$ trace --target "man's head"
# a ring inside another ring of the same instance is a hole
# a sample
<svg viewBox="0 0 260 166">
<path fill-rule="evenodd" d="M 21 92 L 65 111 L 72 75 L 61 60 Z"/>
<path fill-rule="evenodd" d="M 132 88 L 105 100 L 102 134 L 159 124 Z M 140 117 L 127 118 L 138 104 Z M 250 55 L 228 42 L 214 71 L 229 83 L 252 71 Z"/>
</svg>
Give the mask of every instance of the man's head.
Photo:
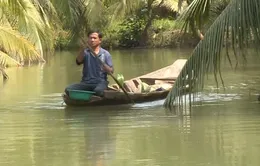
<svg viewBox="0 0 260 166">
<path fill-rule="evenodd" d="M 102 39 L 103 36 L 102 33 L 97 30 L 93 30 L 89 32 L 88 35 L 88 43 L 90 46 L 90 47 L 94 48 L 100 46 Z"/>
</svg>

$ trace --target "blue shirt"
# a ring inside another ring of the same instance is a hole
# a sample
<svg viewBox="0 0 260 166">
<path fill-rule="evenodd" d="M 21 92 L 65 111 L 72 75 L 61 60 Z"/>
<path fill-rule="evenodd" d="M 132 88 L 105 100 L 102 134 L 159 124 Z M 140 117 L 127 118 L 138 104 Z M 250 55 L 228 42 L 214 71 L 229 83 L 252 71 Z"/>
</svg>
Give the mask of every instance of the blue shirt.
<svg viewBox="0 0 260 166">
<path fill-rule="evenodd" d="M 83 69 L 82 74 L 83 72 L 82 81 L 83 82 L 93 84 L 97 84 L 104 81 L 107 81 L 107 73 L 103 70 L 102 65 L 95 55 L 93 55 L 89 49 L 85 49 L 84 52 Z M 102 48 L 100 48 L 100 50 L 97 56 L 106 64 L 111 67 L 113 67 L 112 60 L 112 58 L 109 52 L 106 50 Z"/>
</svg>

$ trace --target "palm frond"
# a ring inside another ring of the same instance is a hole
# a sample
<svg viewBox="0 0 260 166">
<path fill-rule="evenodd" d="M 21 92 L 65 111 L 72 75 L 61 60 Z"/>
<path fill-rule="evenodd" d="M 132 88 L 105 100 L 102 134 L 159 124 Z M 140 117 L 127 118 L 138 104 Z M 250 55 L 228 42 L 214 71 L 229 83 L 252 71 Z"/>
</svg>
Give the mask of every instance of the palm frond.
<svg viewBox="0 0 260 166">
<path fill-rule="evenodd" d="M 4 52 L 10 56 L 18 61 L 30 62 L 37 61 L 44 61 L 44 60 L 40 54 L 37 51 L 33 43 L 29 43 L 31 42 L 29 41 L 17 31 L 14 30 L 9 27 L 1 26 L 0 27 L 0 41 L 1 51 Z"/>
<path fill-rule="evenodd" d="M 135 9 L 140 9 L 141 5 L 144 4 L 142 1 L 138 0 L 119 0 L 115 2 L 110 4 L 110 6 L 106 9 L 111 13 L 112 13 L 111 19 L 110 23 L 112 23 L 116 20 L 124 18 L 124 16 L 125 16 L 135 11 L 137 10 Z"/>
<path fill-rule="evenodd" d="M 124 10 L 123 3 L 117 2 L 111 5 L 107 8 L 108 12 L 112 13 L 111 16 L 110 24 L 111 23 L 115 21 L 113 20 L 116 20 L 118 18 L 122 18 L 124 15 Z"/>
<path fill-rule="evenodd" d="M 203 29 L 208 29 L 216 19 L 224 10 L 227 6 L 229 4 L 230 0 L 218 0 L 216 1 L 212 1 L 211 5 L 210 6 L 209 13 L 210 11 L 209 15 L 208 20 L 206 20 L 203 26 Z"/>
<path fill-rule="evenodd" d="M 174 0 L 155 0 L 153 4 L 153 6 L 156 6 L 161 5 L 159 6 L 164 7 L 166 8 L 170 11 L 178 11 L 178 2 Z"/>
<path fill-rule="evenodd" d="M 178 11 L 182 11 L 183 7 L 183 4 L 185 0 L 178 0 Z"/>
<path fill-rule="evenodd" d="M 84 7 L 84 3 L 86 2 L 86 3 L 90 0 L 65 0 L 59 1 L 55 0 L 51 0 L 52 4 L 56 10 L 56 11 L 61 19 L 63 21 L 64 25 L 68 25 L 75 26 L 77 24 L 78 16 L 80 15 L 79 10 L 80 8 Z M 64 12 L 65 11 L 67 12 Z"/>
<path fill-rule="evenodd" d="M 20 63 L 16 60 L 12 58 L 7 54 L 3 52 L 0 50 L 0 66 L 4 67 L 5 69 L 5 67 L 16 66 L 21 66 L 21 63 Z"/>
<path fill-rule="evenodd" d="M 205 37 L 197 46 L 178 77 L 171 91 L 170 91 L 164 104 L 165 107 L 170 107 L 178 103 L 178 105 L 181 105 L 187 100 L 180 97 L 185 93 L 185 88 L 182 88 L 187 85 L 192 88 L 195 93 L 203 89 L 205 75 L 213 71 L 217 85 L 220 77 L 222 84 L 224 84 L 222 79 L 221 72 L 221 61 L 224 55 L 229 59 L 230 64 L 232 64 L 231 57 L 234 57 L 237 59 L 235 63 L 239 64 L 239 59 L 245 60 L 246 56 L 245 52 L 249 46 L 254 46 L 254 48 L 259 49 L 260 39 L 260 16 L 260 1 L 256 0 L 232 0 L 229 4 L 208 30 L 205 35 Z M 190 106 L 192 101 L 191 95 L 192 91 L 189 89 L 188 94 L 189 94 Z M 223 46 L 224 44 L 226 48 L 226 54 L 222 54 Z M 233 56 L 230 53 L 228 49 L 231 47 L 233 51 Z M 239 54 L 236 52 L 240 52 Z"/>
<path fill-rule="evenodd" d="M 189 6 L 183 10 L 183 11 L 177 20 L 177 21 L 183 25 L 182 29 L 185 33 L 187 31 L 189 26 L 194 26 L 189 24 L 194 22 L 196 27 L 199 29 L 201 29 L 201 27 L 207 20 L 209 16 L 210 6 L 212 2 L 210 1 L 212 0 L 193 0 Z"/>
<path fill-rule="evenodd" d="M 211 15 L 212 15 L 216 18 L 220 15 L 227 6 L 229 4 L 230 0 L 220 0 L 216 1 L 213 1 L 210 7 L 211 7 L 210 9 Z"/>
<path fill-rule="evenodd" d="M 100 26 L 101 23 L 102 25 L 102 21 L 105 16 L 104 15 L 104 8 L 105 10 L 103 3 L 98 0 L 91 0 L 93 1 L 88 1 L 88 3 L 85 3 L 84 9 L 86 10 L 85 15 L 85 20 L 87 20 L 90 26 L 91 27 Z"/>
<path fill-rule="evenodd" d="M 122 4 L 124 8 L 124 12 L 123 15 L 126 15 L 132 12 L 133 12 L 140 7 L 143 3 L 143 1 L 141 0 L 121 0 L 121 4 Z"/>
<path fill-rule="evenodd" d="M 50 24 L 52 24 L 54 26 L 58 26 L 56 25 L 61 23 L 61 21 L 59 19 L 58 14 L 54 6 L 51 2 L 50 0 L 32 0 L 36 7 L 39 12 L 42 19 L 49 28 Z M 56 24 L 54 25 L 53 22 L 55 22 Z M 50 22 L 51 20 L 52 22 Z"/>
<path fill-rule="evenodd" d="M 47 17 L 45 14 L 42 18 L 41 12 L 38 10 L 41 10 L 39 6 L 34 2 L 36 1 L 26 0 L 4 0 L 0 2 L 0 3 L 5 6 L 2 10 L 4 15 L 8 17 L 9 22 L 11 22 L 11 26 L 15 29 L 16 29 L 22 34 L 27 37 L 27 39 L 31 41 L 36 47 L 40 53 L 41 57 L 43 55 L 43 51 L 44 45 L 43 43 L 48 44 L 50 45 L 44 46 L 46 47 L 50 47 L 52 46 L 48 43 L 53 43 L 52 38 L 48 35 L 51 31 Z"/>
</svg>

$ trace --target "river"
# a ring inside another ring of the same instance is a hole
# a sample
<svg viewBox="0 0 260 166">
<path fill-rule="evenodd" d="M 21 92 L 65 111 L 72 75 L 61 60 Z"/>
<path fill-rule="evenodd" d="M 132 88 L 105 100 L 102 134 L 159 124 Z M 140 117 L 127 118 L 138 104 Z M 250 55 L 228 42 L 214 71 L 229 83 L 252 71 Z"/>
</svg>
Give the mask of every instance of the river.
<svg viewBox="0 0 260 166">
<path fill-rule="evenodd" d="M 85 108 L 67 108 L 62 101 L 61 94 L 67 85 L 79 81 L 81 77 L 81 67 L 75 65 L 75 52 L 57 52 L 55 56 L 47 57 L 47 63 L 23 68 L 11 68 L 6 70 L 10 78 L 5 84 L 0 83 L 0 166 L 7 166 L 54 166 L 139 166 L 173 166 L 256 166 L 260 165 L 260 102 L 256 100 L 260 89 L 260 59 L 253 57 L 248 57 L 247 70 L 240 68 L 234 71 L 227 64 L 223 66 L 223 75 L 226 87 L 226 92 L 216 92 L 217 88 L 212 77 L 208 79 L 203 92 L 196 96 L 196 102 L 192 110 L 178 111 L 165 110 L 162 106 L 164 100 L 126 106 L 93 107 Z M 188 58 L 192 50 L 152 49 L 139 49 L 135 50 L 117 50 L 111 51 L 115 68 L 115 73 L 122 73 L 126 79 L 141 75 L 168 65 L 180 58 Z"/>
</svg>

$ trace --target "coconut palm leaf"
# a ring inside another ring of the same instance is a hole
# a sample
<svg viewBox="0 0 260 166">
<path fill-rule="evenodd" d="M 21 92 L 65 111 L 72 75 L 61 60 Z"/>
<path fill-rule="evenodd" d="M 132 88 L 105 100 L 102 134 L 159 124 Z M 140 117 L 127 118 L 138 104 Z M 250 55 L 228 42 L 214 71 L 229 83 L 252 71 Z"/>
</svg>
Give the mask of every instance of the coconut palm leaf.
<svg viewBox="0 0 260 166">
<path fill-rule="evenodd" d="M 113 23 L 114 21 L 118 21 L 118 19 L 122 19 L 125 16 L 139 8 L 141 4 L 143 4 L 145 3 L 141 0 L 121 0 L 107 1 L 96 0 L 92 1 L 88 1 L 88 3 L 85 3 L 85 6 L 89 9 L 87 10 L 89 21 L 90 23 L 94 23 L 93 22 L 103 18 L 106 17 L 109 22 L 107 25 Z M 91 20 L 93 18 L 96 20 Z"/>
<path fill-rule="evenodd" d="M 67 0 L 59 1 L 52 0 L 52 2 L 55 7 L 56 8 L 63 23 L 63 29 L 68 30 L 69 34 L 68 35 L 70 39 L 69 47 L 72 46 L 74 47 L 80 37 L 82 37 L 87 29 L 89 29 L 90 25 L 94 27 L 101 20 L 105 17 L 102 15 L 103 7 L 103 3 L 99 0 Z"/>
<path fill-rule="evenodd" d="M 84 9 L 86 12 L 84 14 L 86 22 L 88 22 L 90 27 L 92 28 L 99 27 L 102 25 L 104 26 L 104 22 L 103 21 L 105 17 L 104 16 L 104 8 L 105 10 L 103 3 L 99 0 L 93 0 L 91 1 L 86 1 L 84 4 Z"/>
<path fill-rule="evenodd" d="M 111 25 L 114 21 L 115 20 L 119 18 L 119 19 L 123 17 L 124 17 L 126 8 L 126 4 L 121 1 L 117 1 L 119 2 L 115 2 L 115 3 L 110 5 L 107 9 L 108 11 L 111 15 L 110 23 Z"/>
<path fill-rule="evenodd" d="M 178 21 L 183 24 L 183 28 L 182 28 L 185 32 L 188 30 L 189 26 L 195 26 L 199 29 L 201 29 L 203 24 L 208 20 L 210 8 L 212 1 L 213 0 L 193 0 L 189 6 L 185 9 L 183 11 L 180 16 L 177 20 Z M 195 25 L 190 25 L 190 23 L 195 23 Z"/>
<path fill-rule="evenodd" d="M 178 4 L 177 0 L 155 0 L 153 4 L 153 6 L 157 6 L 160 5 L 161 7 L 165 7 L 171 11 L 178 11 Z"/>
<path fill-rule="evenodd" d="M 187 100 L 180 97 L 185 93 L 184 87 L 187 85 L 193 89 L 195 93 L 203 89 L 203 84 L 207 73 L 213 72 L 214 74 L 217 85 L 218 85 L 219 77 L 223 85 L 221 73 L 221 60 L 226 56 L 232 66 L 233 62 L 229 59 L 233 58 L 236 59 L 235 63 L 238 64 L 240 59 L 245 60 L 246 56 L 245 52 L 249 46 L 254 46 L 254 48 L 259 49 L 260 39 L 260 1 L 256 0 L 232 0 L 229 4 L 208 30 L 205 35 L 205 37 L 197 46 L 178 77 L 171 91 L 170 91 L 164 104 L 164 106 L 169 107 L 175 105 L 178 101 L 178 105 L 182 105 Z M 191 95 L 192 91 L 190 90 L 187 92 L 189 93 L 190 107 L 192 100 Z M 226 54 L 222 54 L 223 47 L 224 44 L 226 48 Z M 231 47 L 233 49 L 232 54 L 227 50 Z"/>
<path fill-rule="evenodd" d="M 1 51 L 0 52 L 0 68 L 1 66 L 5 68 L 5 67 L 16 66 L 21 66 L 21 63 L 20 63 L 16 60 L 12 58 L 7 54 Z"/>
<path fill-rule="evenodd" d="M 4 52 L 14 59 L 15 59 L 18 61 L 22 61 L 26 62 L 26 61 L 30 62 L 39 61 L 44 61 L 44 60 L 40 54 L 37 51 L 33 43 L 32 43 L 19 33 L 19 32 L 12 29 L 10 27 L 0 26 L 0 41 L 1 51 Z M 6 63 L 2 63 L 3 66 L 7 65 L 11 65 L 12 64 L 7 63 L 11 61 L 2 61 Z"/>
<path fill-rule="evenodd" d="M 5 6 L 1 8 L 3 13 L 7 18 L 9 22 L 13 28 L 18 30 L 21 34 L 26 35 L 27 39 L 31 41 L 35 46 L 40 53 L 42 57 L 43 53 L 44 44 L 48 44 L 50 45 L 44 47 L 50 47 L 52 42 L 52 38 L 47 34 L 50 34 L 51 30 L 47 19 L 43 20 L 42 16 L 41 16 L 39 11 L 38 11 L 37 6 L 35 2 L 35 0 L 33 4 L 31 0 L 4 0 L 0 1 L 0 6 Z"/>
<path fill-rule="evenodd" d="M 46 26 L 45 27 L 44 34 L 42 34 L 42 31 L 39 31 L 39 36 L 42 42 L 43 48 L 43 50 L 49 50 L 49 52 L 53 52 L 54 51 L 54 47 L 55 33 L 62 30 L 62 22 L 58 16 L 58 14 L 54 6 L 51 2 L 50 0 L 32 0 L 33 3 Z"/>
<path fill-rule="evenodd" d="M 105 0 L 103 3 L 104 5 L 104 9 L 105 11 L 109 21 L 108 26 L 113 24 L 114 22 L 122 20 L 123 18 L 131 13 L 137 11 L 135 10 L 140 9 L 141 6 L 145 4 L 145 1 L 139 0 L 112 0 L 114 1 L 109 0 Z"/>
<path fill-rule="evenodd" d="M 191 0 L 187 1 L 190 5 L 188 7 L 184 9 L 180 16 L 177 20 L 178 21 L 178 25 L 181 24 L 182 26 L 182 30 L 187 33 L 187 31 L 192 29 L 193 33 L 197 34 L 197 31 L 202 31 L 200 30 L 206 31 L 215 20 L 221 13 L 226 7 L 229 4 L 230 0 Z M 179 4 L 183 4 L 183 0 L 179 0 Z M 183 7 L 183 6 L 184 5 L 180 6 Z"/>
<path fill-rule="evenodd" d="M 210 19 L 213 18 L 217 18 L 223 11 L 227 6 L 229 4 L 230 0 L 220 0 L 216 1 L 213 1 L 210 7 L 211 7 L 210 10 L 211 17 L 209 17 Z"/>
<path fill-rule="evenodd" d="M 48 24 L 52 24 L 53 26 L 57 26 L 58 24 L 56 23 L 61 23 L 59 19 L 58 14 L 54 6 L 51 2 L 50 0 L 32 0 L 33 3 L 36 7 L 39 12 L 42 19 L 45 23 L 47 26 L 51 26 Z M 52 20 L 52 22 L 49 21 Z M 53 22 L 54 21 L 56 22 Z"/>
<path fill-rule="evenodd" d="M 95 17 L 93 18 L 97 19 L 99 18 L 94 18 L 102 11 L 103 7 L 102 8 L 103 4 L 100 0 L 62 0 L 64 1 L 51 0 L 52 3 L 58 13 L 59 17 L 62 19 L 65 29 L 69 29 L 79 25 L 77 24 L 82 23 L 79 21 L 83 19 L 86 20 L 91 18 L 87 16 Z"/>
<path fill-rule="evenodd" d="M 178 11 L 182 11 L 183 7 L 183 4 L 185 0 L 178 0 Z"/>
<path fill-rule="evenodd" d="M 55 0 L 51 0 L 51 2 L 56 10 L 59 16 L 63 22 L 63 26 L 64 24 L 66 29 L 72 26 L 75 26 L 78 22 L 78 18 L 80 15 L 80 11 L 82 11 L 85 7 L 85 5 L 84 4 L 89 2 L 91 0 L 65 0 L 59 1 Z M 65 11 L 67 12 L 64 12 Z M 69 27 L 66 27 L 67 26 Z"/>
<path fill-rule="evenodd" d="M 206 19 L 202 26 L 204 28 L 201 28 L 205 31 L 211 26 L 216 19 L 223 11 L 227 6 L 229 4 L 230 0 L 219 0 L 215 1 L 212 1 L 212 2 L 209 9 L 209 15 L 207 21 Z"/>
</svg>

